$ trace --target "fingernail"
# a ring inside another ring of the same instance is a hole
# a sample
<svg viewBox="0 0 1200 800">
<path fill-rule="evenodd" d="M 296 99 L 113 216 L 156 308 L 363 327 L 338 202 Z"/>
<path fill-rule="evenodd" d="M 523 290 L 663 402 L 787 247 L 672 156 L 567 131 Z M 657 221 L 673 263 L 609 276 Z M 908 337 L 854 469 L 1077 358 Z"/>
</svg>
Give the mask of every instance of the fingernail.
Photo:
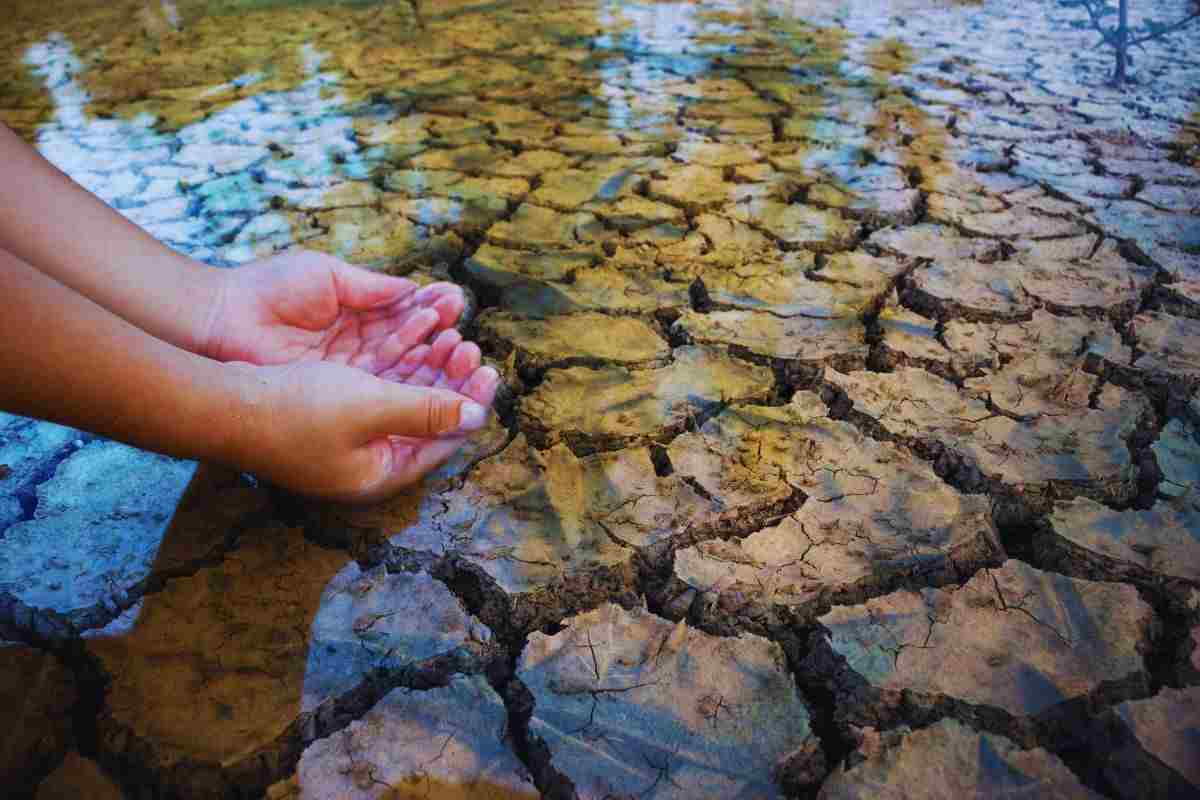
<svg viewBox="0 0 1200 800">
<path fill-rule="evenodd" d="M 480 430 L 487 424 L 488 410 L 481 405 L 471 402 L 465 402 L 460 405 L 458 431 L 463 432 L 468 432 Z"/>
</svg>

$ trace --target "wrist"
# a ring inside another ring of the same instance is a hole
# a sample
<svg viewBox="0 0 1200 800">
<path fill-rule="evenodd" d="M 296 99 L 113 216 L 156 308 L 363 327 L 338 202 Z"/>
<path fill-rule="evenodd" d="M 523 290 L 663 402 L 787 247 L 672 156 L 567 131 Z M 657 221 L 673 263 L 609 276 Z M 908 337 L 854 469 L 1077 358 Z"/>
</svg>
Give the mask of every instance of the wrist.
<svg viewBox="0 0 1200 800">
<path fill-rule="evenodd" d="M 184 290 L 192 310 L 183 342 L 179 342 L 180 346 L 198 355 L 219 361 L 219 344 L 218 340 L 219 322 L 226 300 L 227 287 L 233 270 L 225 268 L 213 267 L 180 255 L 182 261 L 180 270 L 184 277 Z"/>
<path fill-rule="evenodd" d="M 259 471 L 270 448 L 269 437 L 270 406 L 268 382 L 251 366 L 239 363 L 222 363 L 196 355 L 216 390 L 200 418 L 209 428 L 208 435 L 199 438 L 207 443 L 207 452 L 200 454 L 200 458 L 250 472 Z"/>
</svg>

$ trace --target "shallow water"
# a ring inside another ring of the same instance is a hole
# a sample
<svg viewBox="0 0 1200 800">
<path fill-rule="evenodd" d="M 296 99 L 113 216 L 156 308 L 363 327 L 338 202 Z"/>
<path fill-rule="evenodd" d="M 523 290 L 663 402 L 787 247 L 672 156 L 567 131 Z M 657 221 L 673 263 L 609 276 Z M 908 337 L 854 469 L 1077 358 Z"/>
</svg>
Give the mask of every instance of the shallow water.
<svg viewBox="0 0 1200 800">
<path fill-rule="evenodd" d="M 1131 86 L 1108 86 L 1113 61 L 1076 11 L 1051 4 L 904 0 L 696 2 L 342 2 L 261 0 L 48 3 L 16 0 L 0 30 L 0 117 L 80 183 L 178 251 L 229 268 L 292 246 L 320 249 L 376 270 L 463 283 L 474 298 L 463 327 L 504 375 L 499 420 L 425 485 L 371 509 L 346 510 L 284 498 L 240 477 L 162 459 L 41 422 L 0 418 L 0 611 L 0 636 L 28 643 L 0 649 L 0 669 L 16 688 L 42 676 L 18 723 L 41 737 L 14 769 L 26 786 L 90 796 L 146 784 L 179 796 L 362 797 L 754 797 L 817 792 L 826 797 L 999 793 L 1135 796 L 1146 787 L 1198 784 L 1196 747 L 1200 571 L 1200 67 L 1200 25 L 1136 52 Z M 53 613 L 69 621 L 66 675 L 41 650 Z M 1133 16 L 1182 14 L 1185 2 L 1135 3 Z M 1060 731 L 1080 732 L 1088 759 Z M 854 748 L 853 770 L 829 771 Z"/>
</svg>

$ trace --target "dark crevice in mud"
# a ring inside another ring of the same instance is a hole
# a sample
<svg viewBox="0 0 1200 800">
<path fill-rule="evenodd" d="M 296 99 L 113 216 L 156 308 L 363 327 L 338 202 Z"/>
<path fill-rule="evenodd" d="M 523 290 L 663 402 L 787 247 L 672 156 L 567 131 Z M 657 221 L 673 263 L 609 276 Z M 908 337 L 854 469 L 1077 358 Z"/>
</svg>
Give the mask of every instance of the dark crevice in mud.
<svg viewBox="0 0 1200 800">
<path fill-rule="evenodd" d="M 1016 532 L 1013 539 L 1005 538 L 1006 547 L 1013 545 L 1013 557 L 1020 557 L 1039 569 L 1083 580 L 1129 584 L 1134 587 L 1145 602 L 1153 609 L 1159 624 L 1150 649 L 1144 656 L 1151 685 L 1156 692 L 1164 686 L 1200 685 L 1200 675 L 1190 664 L 1191 631 L 1200 623 L 1200 612 L 1193 606 L 1200 595 L 1200 583 L 1164 574 L 1081 547 L 1055 534 L 1048 519 L 1044 518 Z"/>
<path fill-rule="evenodd" d="M 1200 380 L 1193 377 L 1149 372 L 1102 359 L 1091 354 L 1086 354 L 1083 366 L 1086 371 L 1109 383 L 1143 396 L 1149 400 L 1159 420 L 1165 421 L 1171 418 L 1187 415 L 1186 409 L 1196 389 L 1200 387 Z M 1127 340 L 1134 353 L 1133 362 L 1142 354 Z M 1123 338 L 1129 332 L 1127 328 L 1122 330 Z"/>
<path fill-rule="evenodd" d="M 515 620 L 513 605 L 515 601 L 480 567 L 455 554 L 451 554 L 435 561 L 429 568 L 430 574 L 443 583 L 462 604 L 464 608 L 490 628 L 502 646 L 510 652 L 519 652 L 529 631 Z"/>
<path fill-rule="evenodd" d="M 1162 380 L 1088 356 L 1083 361 L 1084 370 L 1100 378 L 1089 400 L 1089 407 L 1096 408 L 1103 388 L 1110 383 L 1146 398 L 1150 404 L 1149 412 L 1126 439 L 1131 461 L 1137 469 L 1137 487 L 1134 496 L 1125 502 L 1116 502 L 1100 498 L 1100 501 L 1117 510 L 1136 509 L 1149 509 L 1158 501 L 1163 475 L 1153 448 L 1171 417 L 1183 415 L 1189 394 L 1170 379 Z"/>
<path fill-rule="evenodd" d="M 36 518 L 39 502 L 37 491 L 40 486 L 53 478 L 61 464 L 89 443 L 98 440 L 98 436 L 77 430 L 74 440 L 64 445 L 43 461 L 22 481 L 8 491 L 17 500 L 21 508 L 21 516 L 12 523 L 28 521 Z M 0 540 L 3 540 L 4 530 L 0 530 Z"/>
<path fill-rule="evenodd" d="M 1192 663 L 1193 650 L 1200 647 L 1200 642 L 1191 635 L 1200 625 L 1200 609 L 1189 608 L 1180 598 L 1188 589 L 1200 595 L 1200 586 L 1171 586 L 1169 584 L 1156 589 L 1138 587 L 1140 597 L 1153 607 L 1161 626 L 1151 651 L 1144 656 L 1153 689 L 1156 693 L 1164 687 L 1181 688 L 1200 685 L 1200 671 Z"/>
<path fill-rule="evenodd" d="M 1162 416 L 1152 411 L 1154 418 L 1134 431 L 1127 440 L 1131 460 L 1137 468 L 1137 493 L 1128 504 L 1126 508 L 1139 509 L 1151 509 L 1159 499 L 1159 488 L 1163 480 L 1163 474 L 1152 446 L 1159 438 L 1166 423 Z M 1119 506 L 1109 503 L 1114 509 Z"/>
<path fill-rule="evenodd" d="M 692 309 L 698 313 L 710 313 L 713 309 L 713 302 L 705 285 L 702 279 L 697 276 L 688 287 L 689 298 Z"/>
<path fill-rule="evenodd" d="M 667 448 L 658 444 L 652 444 L 649 449 L 650 456 L 655 472 L 658 477 L 667 477 L 673 474 L 674 470 Z"/>
<path fill-rule="evenodd" d="M 744 508 L 732 509 L 715 514 L 703 524 L 689 526 L 666 540 L 672 551 L 713 540 L 743 539 L 754 533 L 778 523 L 801 508 L 808 499 L 807 495 L 798 489 L 794 489 L 790 494 L 774 502 L 750 509 Z M 683 480 L 704 498 L 712 500 L 708 492 L 696 480 L 685 476 Z"/>
<path fill-rule="evenodd" d="M 628 605 L 634 602 L 634 571 L 631 565 L 596 569 L 588 573 L 570 576 L 556 584 L 527 594 L 511 597 L 480 567 L 456 555 L 449 555 L 432 566 L 431 573 L 448 587 L 468 611 L 491 628 L 503 652 L 503 657 L 491 661 L 486 672 L 489 683 L 503 700 L 507 715 L 506 737 L 515 754 L 529 772 L 537 789 L 544 797 L 571 800 L 576 796 L 573 784 L 552 765 L 552 754 L 544 741 L 530 730 L 536 699 L 516 674 L 517 663 L 531 633 L 538 631 L 552 633 L 560 629 L 564 619 L 611 601 Z"/>
<path fill-rule="evenodd" d="M 891 433 L 877 420 L 854 409 L 853 402 L 843 390 L 827 382 L 819 388 L 820 397 L 828 408 L 831 419 L 847 421 L 872 439 L 902 445 L 930 464 L 936 474 L 955 489 L 967 494 L 986 494 L 992 497 L 995 517 L 1006 525 L 1031 519 L 1034 513 L 1027 505 L 1028 501 L 1014 490 L 986 476 L 967 458 L 935 439 L 899 436 Z"/>
<path fill-rule="evenodd" d="M 103 709 L 107 680 L 98 662 L 87 650 L 83 639 L 67 618 L 52 611 L 30 607 L 5 592 L 0 592 L 0 640 L 21 643 L 50 653 L 71 672 L 75 682 L 76 698 L 70 712 L 73 744 L 82 756 L 95 759 L 98 751 L 97 721 Z M 30 773 L 25 776 L 27 784 L 13 787 L 15 795 L 33 797 L 38 784 L 47 775 Z"/>
<path fill-rule="evenodd" d="M 1180 800 L 1195 797 L 1196 789 L 1186 778 L 1143 747 L 1132 730 L 1115 712 L 1110 711 L 1079 722 L 1073 727 L 1064 726 L 1055 742 L 1055 753 L 1080 780 L 1083 784 L 1105 796 L 1127 800 Z"/>
<path fill-rule="evenodd" d="M 1160 284 L 1152 286 L 1150 297 L 1144 306 L 1143 310 L 1160 311 L 1174 316 L 1200 320 L 1200 303 L 1186 298 L 1170 290 L 1170 282 L 1165 281 Z"/>
<path fill-rule="evenodd" d="M 810 768 L 804 776 L 808 780 L 794 780 L 790 786 L 786 782 L 782 787 L 792 796 L 806 800 L 817 797 L 820 783 L 829 772 L 847 764 L 857 745 L 848 727 L 839 723 L 837 711 L 838 701 L 836 695 L 822 678 L 822 673 L 812 668 L 820 662 L 811 659 L 811 638 L 819 635 L 813 628 L 796 631 L 788 631 L 786 635 L 775 639 L 783 648 L 789 668 L 808 707 L 812 732 L 820 743 L 820 761 L 818 765 L 815 757 L 810 760 Z"/>
<path fill-rule="evenodd" d="M 515 754 L 529 772 L 535 786 L 546 800 L 574 800 L 577 796 L 572 782 L 554 767 L 552 760 L 553 755 L 545 741 L 531 731 L 531 722 L 536 700 L 525 684 L 510 673 L 506 674 L 488 675 L 489 681 L 504 703 L 507 715 L 506 736 Z"/>
<path fill-rule="evenodd" d="M 865 333 L 864 339 L 868 347 L 868 354 L 865 364 L 866 369 L 876 372 L 892 372 L 898 359 L 889 356 L 890 351 L 886 348 L 884 330 L 879 320 L 881 309 L 874 309 L 862 317 Z"/>
</svg>

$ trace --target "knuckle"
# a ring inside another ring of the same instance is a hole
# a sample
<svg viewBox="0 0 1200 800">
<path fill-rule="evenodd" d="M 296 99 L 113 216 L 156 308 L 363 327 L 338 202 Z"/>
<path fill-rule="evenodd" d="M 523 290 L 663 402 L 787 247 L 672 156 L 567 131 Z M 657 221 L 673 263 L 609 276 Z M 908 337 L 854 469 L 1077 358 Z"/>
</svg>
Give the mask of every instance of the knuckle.
<svg viewBox="0 0 1200 800">
<path fill-rule="evenodd" d="M 435 394 L 427 394 L 423 400 L 424 420 L 425 418 L 424 428 L 426 433 L 433 435 L 439 433 L 442 429 L 445 414 L 443 405 Z"/>
</svg>

